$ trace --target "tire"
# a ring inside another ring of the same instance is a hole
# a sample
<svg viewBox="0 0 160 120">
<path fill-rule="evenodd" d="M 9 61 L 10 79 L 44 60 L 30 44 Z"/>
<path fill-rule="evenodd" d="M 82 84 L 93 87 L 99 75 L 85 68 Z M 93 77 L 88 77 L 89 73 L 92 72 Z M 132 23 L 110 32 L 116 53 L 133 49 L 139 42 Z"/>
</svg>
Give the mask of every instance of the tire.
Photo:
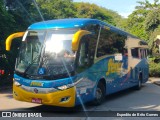
<svg viewBox="0 0 160 120">
<path fill-rule="evenodd" d="M 136 90 L 140 90 L 142 86 L 142 75 L 139 75 L 138 84 L 139 85 L 135 86 L 135 88 Z"/>
<path fill-rule="evenodd" d="M 98 105 L 102 104 L 104 102 L 105 96 L 105 88 L 103 84 L 101 83 L 103 82 L 99 82 L 96 89 L 95 98 L 93 102 L 93 104 L 97 106 Z"/>
</svg>

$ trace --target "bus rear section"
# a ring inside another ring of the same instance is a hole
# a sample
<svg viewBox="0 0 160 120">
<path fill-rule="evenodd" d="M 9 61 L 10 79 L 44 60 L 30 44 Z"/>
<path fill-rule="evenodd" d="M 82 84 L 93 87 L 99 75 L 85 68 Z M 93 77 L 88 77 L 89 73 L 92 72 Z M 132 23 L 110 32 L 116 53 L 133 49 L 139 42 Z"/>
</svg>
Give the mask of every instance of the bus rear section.
<svg viewBox="0 0 160 120">
<path fill-rule="evenodd" d="M 129 38 L 126 42 L 127 42 L 126 45 L 128 48 L 128 61 L 130 72 L 131 83 L 137 83 L 137 88 L 140 89 L 142 85 L 142 83 L 148 82 L 147 81 L 149 77 L 149 66 L 147 57 L 149 53 L 147 52 L 149 52 L 149 48 L 146 42 L 143 41 L 138 39 Z"/>
</svg>

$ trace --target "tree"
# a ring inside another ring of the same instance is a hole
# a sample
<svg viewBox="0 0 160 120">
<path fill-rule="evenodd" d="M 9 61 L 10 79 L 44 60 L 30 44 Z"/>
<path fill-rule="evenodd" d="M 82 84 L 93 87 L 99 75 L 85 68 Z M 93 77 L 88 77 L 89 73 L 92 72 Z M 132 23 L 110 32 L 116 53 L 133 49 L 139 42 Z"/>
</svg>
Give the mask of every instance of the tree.
<svg viewBox="0 0 160 120">
<path fill-rule="evenodd" d="M 0 25 L 1 29 L 0 30 L 0 41 L 5 39 L 7 36 L 8 35 L 9 35 L 11 31 L 12 33 L 12 29 L 14 29 L 15 19 L 14 21 L 13 16 L 6 11 L 5 6 L 3 6 L 3 2 L 1 0 L 0 3 L 0 22 L 1 20 Z"/>
<path fill-rule="evenodd" d="M 146 12 L 144 9 L 144 11 L 142 10 L 137 10 L 135 11 L 130 15 L 129 16 L 126 23 L 127 23 L 126 27 L 126 31 L 127 31 L 132 34 L 141 38 L 142 39 L 147 40 L 148 38 L 148 36 L 145 30 L 144 24 Z"/>
<path fill-rule="evenodd" d="M 137 2 L 141 5 L 136 7 L 137 10 L 141 10 L 146 11 L 147 15 L 146 13 L 144 16 L 145 17 L 144 24 L 146 31 L 154 31 L 154 28 L 155 30 L 158 26 L 160 22 L 160 14 L 159 16 L 160 9 L 160 5 L 159 0 L 154 0 L 154 3 L 149 3 L 149 1 L 147 0 L 144 1 L 146 2 L 139 2 L 141 1 Z"/>
<path fill-rule="evenodd" d="M 45 20 L 61 18 L 71 18 L 75 17 L 75 8 L 73 4 L 72 0 L 37 0 L 37 3 L 40 8 L 42 16 L 43 16 Z"/>
<path fill-rule="evenodd" d="M 111 10 L 105 9 L 107 8 L 100 7 L 94 4 L 79 2 L 81 3 L 73 3 L 75 4 L 76 12 L 76 17 L 81 18 L 89 18 L 98 19 L 113 25 L 116 26 L 120 26 L 120 24 L 118 24 L 122 19 L 122 17 L 115 12 Z"/>
<path fill-rule="evenodd" d="M 149 37 L 153 35 L 151 34 L 155 31 L 154 30 L 158 28 L 160 21 L 160 17 L 159 13 L 160 11 L 160 7 L 159 0 L 154 0 L 154 3 L 151 3 L 147 0 L 143 1 L 145 2 L 139 1 L 138 3 L 141 5 L 137 6 L 136 5 L 136 10 L 130 15 L 129 16 L 127 22 L 127 30 L 131 33 L 139 37 L 148 41 L 148 42 L 152 39 Z"/>
</svg>

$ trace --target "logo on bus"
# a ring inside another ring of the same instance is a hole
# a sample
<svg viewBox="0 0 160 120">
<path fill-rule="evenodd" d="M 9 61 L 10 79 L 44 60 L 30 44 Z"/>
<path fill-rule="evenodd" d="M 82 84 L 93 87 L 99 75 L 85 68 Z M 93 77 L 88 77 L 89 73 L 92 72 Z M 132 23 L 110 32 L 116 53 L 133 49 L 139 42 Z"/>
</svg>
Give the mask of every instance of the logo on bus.
<svg viewBox="0 0 160 120">
<path fill-rule="evenodd" d="M 34 93 L 38 93 L 38 89 L 36 87 L 34 90 Z"/>
<path fill-rule="evenodd" d="M 108 64 L 108 72 L 107 70 L 106 75 L 108 75 L 114 73 L 120 73 L 121 72 L 122 62 L 114 62 L 114 60 L 113 59 L 109 59 Z"/>
<path fill-rule="evenodd" d="M 43 87 L 44 83 L 38 82 L 31 82 L 30 86 L 34 86 Z"/>
<path fill-rule="evenodd" d="M 39 68 L 38 73 L 40 75 L 46 74 L 45 73 L 45 68 Z"/>
</svg>

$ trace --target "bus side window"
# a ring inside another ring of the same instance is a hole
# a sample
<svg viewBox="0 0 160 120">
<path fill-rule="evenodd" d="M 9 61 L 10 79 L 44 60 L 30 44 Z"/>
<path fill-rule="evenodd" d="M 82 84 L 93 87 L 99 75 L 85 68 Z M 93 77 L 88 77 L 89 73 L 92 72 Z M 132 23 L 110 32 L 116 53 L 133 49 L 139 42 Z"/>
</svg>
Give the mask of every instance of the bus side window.
<svg viewBox="0 0 160 120">
<path fill-rule="evenodd" d="M 93 34 L 95 38 L 98 39 L 98 37 L 100 26 L 99 24 L 90 24 L 81 29 L 84 29 L 91 32 L 92 34 L 92 36 Z"/>
<path fill-rule="evenodd" d="M 140 51 L 142 57 L 140 58 L 145 58 L 145 50 L 144 49 L 140 49 L 141 53 Z"/>
<path fill-rule="evenodd" d="M 96 40 L 94 39 L 93 35 L 86 35 L 82 37 L 80 42 L 79 49 L 77 55 L 78 56 L 76 62 L 76 64 L 77 72 L 81 72 L 88 68 L 93 64 L 95 51 L 96 44 Z"/>
<path fill-rule="evenodd" d="M 139 57 L 139 52 L 138 48 L 132 48 L 131 51 L 132 57 L 135 58 L 139 58 L 140 56 Z"/>
<path fill-rule="evenodd" d="M 123 51 L 125 44 L 126 36 L 124 35 L 122 35 L 113 31 L 108 28 L 106 27 L 108 26 L 102 26 L 100 34 L 100 36 L 98 44 L 97 53 L 97 57 L 101 57 L 106 55 L 110 55 L 118 53 L 121 53 L 122 55 Z"/>
<path fill-rule="evenodd" d="M 149 54 L 149 49 L 144 50 L 146 51 L 146 58 L 148 58 Z"/>
<path fill-rule="evenodd" d="M 144 57 L 143 54 L 143 49 L 139 49 L 139 56 L 141 57 L 138 57 L 142 59 Z"/>
<path fill-rule="evenodd" d="M 86 62 L 87 64 L 87 45 L 84 41 L 83 43 L 81 43 L 80 47 L 79 56 L 78 65 L 82 67 L 83 65 L 84 67 Z"/>
<path fill-rule="evenodd" d="M 147 58 L 147 49 L 140 49 L 141 60 L 143 58 Z"/>
<path fill-rule="evenodd" d="M 145 58 L 149 57 L 148 56 L 148 50 L 146 49 L 144 50 L 145 54 Z"/>
</svg>

